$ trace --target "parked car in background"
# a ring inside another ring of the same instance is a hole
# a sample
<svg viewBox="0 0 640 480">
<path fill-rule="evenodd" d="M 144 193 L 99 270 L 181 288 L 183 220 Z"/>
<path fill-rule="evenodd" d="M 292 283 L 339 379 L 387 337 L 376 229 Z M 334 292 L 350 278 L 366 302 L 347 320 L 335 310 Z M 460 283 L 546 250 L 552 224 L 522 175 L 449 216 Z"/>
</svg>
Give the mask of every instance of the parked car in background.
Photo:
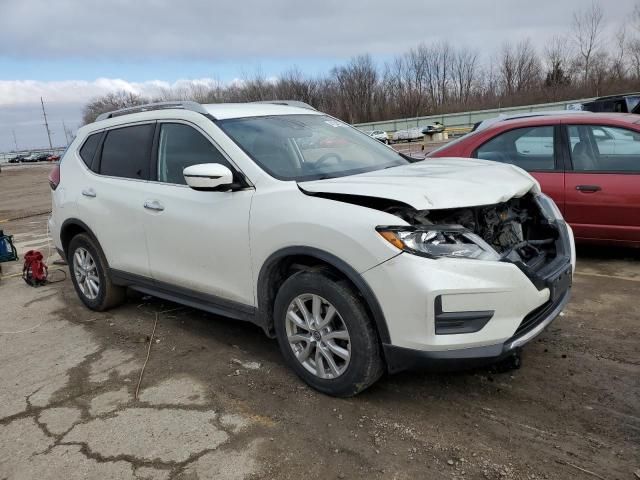
<svg viewBox="0 0 640 480">
<path fill-rule="evenodd" d="M 421 364 L 491 363 L 511 356 L 545 329 L 569 300 L 575 256 L 572 234 L 552 200 L 540 192 L 537 182 L 523 171 L 495 163 L 455 159 L 417 163 L 346 124 L 313 109 L 279 104 L 203 104 L 181 102 L 147 105 L 104 115 L 83 127 L 49 177 L 53 203 L 48 225 L 57 250 L 67 259 L 75 291 L 87 308 L 102 311 L 126 301 L 126 287 L 261 326 L 267 335 L 278 340 L 285 361 L 307 384 L 327 394 L 350 397 L 366 388 L 387 372 L 393 373 Z"/>
<path fill-rule="evenodd" d="M 390 140 L 388 135 L 385 131 L 379 130 L 374 130 L 372 131 L 366 132 L 369 136 L 386 144 L 389 144 Z"/>
<path fill-rule="evenodd" d="M 32 153 L 28 155 L 23 157 L 20 161 L 23 163 L 33 163 L 38 161 L 40 154 L 34 153 Z"/>
<path fill-rule="evenodd" d="M 419 139 L 422 139 L 423 137 L 422 129 L 417 127 L 415 128 L 399 130 L 393 133 L 392 137 L 392 141 L 395 142 L 407 141 L 408 142 Z"/>
<path fill-rule="evenodd" d="M 425 135 L 444 132 L 444 128 L 445 129 L 444 125 L 439 122 L 434 122 L 434 123 L 426 126 L 422 128 L 421 133 Z"/>
<path fill-rule="evenodd" d="M 23 159 L 26 156 L 22 155 L 17 155 L 8 159 L 8 163 L 20 163 Z"/>
<path fill-rule="evenodd" d="M 583 103 L 581 107 L 582 110 L 599 113 L 611 112 L 620 113 L 632 113 L 636 114 L 640 113 L 640 93 L 631 93 L 633 94 L 616 95 L 601 97 L 589 102 Z"/>
<path fill-rule="evenodd" d="M 471 157 L 515 165 L 531 173 L 540 183 L 543 191 L 552 197 L 573 229 L 577 240 L 583 242 L 616 244 L 640 247 L 640 126 L 638 116 L 630 114 L 580 114 L 570 113 L 533 116 L 495 121 L 429 153 L 426 157 Z"/>
<path fill-rule="evenodd" d="M 47 156 L 46 160 L 51 162 L 58 161 L 60 160 L 60 156 L 56 154 L 52 154 Z"/>
</svg>

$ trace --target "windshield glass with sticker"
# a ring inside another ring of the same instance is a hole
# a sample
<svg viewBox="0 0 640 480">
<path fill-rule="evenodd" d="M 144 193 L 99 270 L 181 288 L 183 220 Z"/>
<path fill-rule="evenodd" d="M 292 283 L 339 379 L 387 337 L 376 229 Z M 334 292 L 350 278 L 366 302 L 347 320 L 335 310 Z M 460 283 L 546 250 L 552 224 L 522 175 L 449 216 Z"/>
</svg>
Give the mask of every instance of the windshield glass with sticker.
<svg viewBox="0 0 640 480">
<path fill-rule="evenodd" d="M 223 120 L 218 123 L 221 127 L 257 164 L 271 175 L 282 180 L 309 180 L 339 177 L 372 171 L 410 163 L 395 151 L 349 125 L 324 115 L 315 115 L 287 115 L 243 118 Z"/>
</svg>

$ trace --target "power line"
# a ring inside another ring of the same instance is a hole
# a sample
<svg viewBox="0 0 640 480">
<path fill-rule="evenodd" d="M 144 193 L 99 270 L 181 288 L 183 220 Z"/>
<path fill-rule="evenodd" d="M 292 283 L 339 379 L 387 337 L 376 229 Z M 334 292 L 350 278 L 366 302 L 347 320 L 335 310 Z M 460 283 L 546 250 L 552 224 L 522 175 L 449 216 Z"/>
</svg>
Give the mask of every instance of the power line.
<svg viewBox="0 0 640 480">
<path fill-rule="evenodd" d="M 68 146 L 70 142 L 69 141 L 68 133 L 67 128 L 65 124 L 64 119 L 62 122 L 63 126 L 63 130 L 65 135 L 66 142 L 66 146 Z"/>
<path fill-rule="evenodd" d="M 48 123 L 43 101 L 42 96 L 41 98 L 41 102 L 43 113 L 45 124 L 46 129 L 49 143 L 50 149 L 53 149 L 52 145 L 51 136 Z"/>
</svg>

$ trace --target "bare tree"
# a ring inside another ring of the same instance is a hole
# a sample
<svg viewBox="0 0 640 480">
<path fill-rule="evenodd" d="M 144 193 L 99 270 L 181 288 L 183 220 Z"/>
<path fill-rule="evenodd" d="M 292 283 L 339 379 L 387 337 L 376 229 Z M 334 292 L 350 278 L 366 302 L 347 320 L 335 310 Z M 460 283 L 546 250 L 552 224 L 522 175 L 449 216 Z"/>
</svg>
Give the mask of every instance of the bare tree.
<svg viewBox="0 0 640 480">
<path fill-rule="evenodd" d="M 476 51 L 466 48 L 464 48 L 454 53 L 452 72 L 455 99 L 462 104 L 468 103 L 473 90 L 478 72 L 478 55 Z"/>
<path fill-rule="evenodd" d="M 499 61 L 499 66 L 503 91 L 508 96 L 512 96 L 517 93 L 528 91 L 532 89 L 539 84 L 541 69 L 540 61 L 530 40 L 526 39 L 514 46 L 508 43 L 503 44 L 501 55 Z"/>
<path fill-rule="evenodd" d="M 570 53 L 568 43 L 566 38 L 562 36 L 554 36 L 547 44 L 544 50 L 544 62 L 546 71 L 545 80 L 545 87 L 549 89 L 552 93 L 553 99 L 555 99 L 559 90 L 568 86 L 571 82 L 569 73 L 570 67 Z"/>
<path fill-rule="evenodd" d="M 586 86 L 589 76 L 593 56 L 598 50 L 602 43 L 602 34 L 604 13 L 600 5 L 594 0 L 588 9 L 574 12 L 573 17 L 572 30 L 574 41 L 577 47 L 582 65 L 583 73 L 583 84 Z"/>
<path fill-rule="evenodd" d="M 135 106 L 142 104 L 147 103 L 151 100 L 135 93 L 124 91 L 117 91 L 119 92 L 109 93 L 101 97 L 94 98 L 83 108 L 83 124 L 91 123 L 102 113 Z"/>
<path fill-rule="evenodd" d="M 347 65 L 336 67 L 332 70 L 332 74 L 339 87 L 339 94 L 344 112 L 344 116 L 350 123 L 365 122 L 370 121 L 372 117 L 372 107 L 374 99 L 375 88 L 378 78 L 377 70 L 370 55 L 364 55 L 362 56 L 354 57 Z"/>
<path fill-rule="evenodd" d="M 615 33 L 615 54 L 613 57 L 611 66 L 613 75 L 615 79 L 620 80 L 624 79 L 626 77 L 628 68 L 627 57 L 627 53 L 626 49 L 628 42 L 627 43 L 626 25 L 624 25 Z"/>
</svg>

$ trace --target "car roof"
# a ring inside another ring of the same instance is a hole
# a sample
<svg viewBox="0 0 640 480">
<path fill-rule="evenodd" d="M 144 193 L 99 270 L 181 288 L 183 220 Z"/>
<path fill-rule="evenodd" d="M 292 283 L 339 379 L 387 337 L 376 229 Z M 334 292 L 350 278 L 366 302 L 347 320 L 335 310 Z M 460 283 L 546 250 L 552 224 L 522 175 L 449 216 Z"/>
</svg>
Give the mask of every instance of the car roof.
<svg viewBox="0 0 640 480">
<path fill-rule="evenodd" d="M 591 114 L 591 112 L 579 110 L 559 110 L 555 111 L 524 112 L 513 114 L 500 114 L 496 117 L 489 118 L 479 122 L 474 130 L 482 130 L 494 125 L 494 124 L 511 120 L 536 117 L 547 117 L 560 115 L 564 116 L 574 114 L 582 115 L 587 114 Z"/>
<path fill-rule="evenodd" d="M 544 125 L 574 122 L 584 124 L 602 123 L 625 124 L 635 124 L 640 122 L 640 116 L 635 114 L 617 113 L 598 113 L 573 111 L 568 113 L 561 113 L 534 115 L 503 119 L 484 126 L 479 127 L 476 131 L 484 130 L 506 126 L 512 127 L 536 125 Z"/>
<path fill-rule="evenodd" d="M 220 103 L 218 104 L 206 104 L 202 106 L 216 119 L 221 120 L 236 118 L 254 117 L 276 115 L 288 115 L 311 114 L 322 115 L 322 112 L 302 107 L 286 105 L 266 103 Z"/>
</svg>

